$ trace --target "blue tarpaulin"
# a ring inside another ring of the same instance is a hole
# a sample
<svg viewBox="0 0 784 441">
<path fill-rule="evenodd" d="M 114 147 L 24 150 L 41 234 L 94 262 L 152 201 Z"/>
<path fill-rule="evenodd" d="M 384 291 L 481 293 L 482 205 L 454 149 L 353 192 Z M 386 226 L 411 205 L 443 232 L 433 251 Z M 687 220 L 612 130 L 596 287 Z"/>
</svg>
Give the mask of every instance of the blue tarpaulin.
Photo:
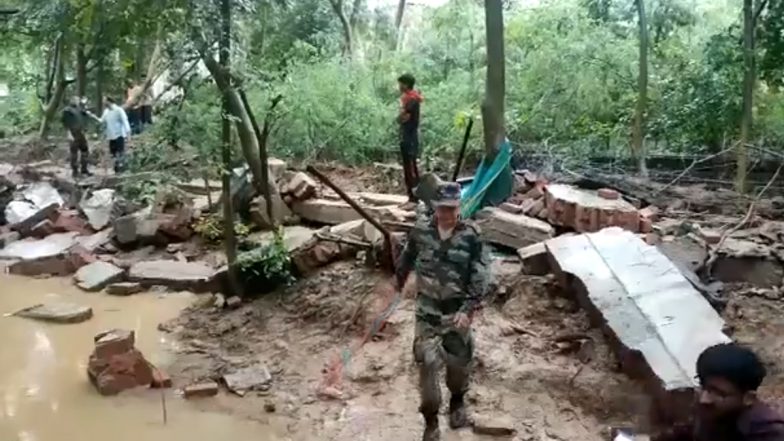
<svg viewBox="0 0 784 441">
<path fill-rule="evenodd" d="M 504 140 L 492 164 L 486 164 L 486 156 L 481 162 L 470 186 L 463 188 L 461 194 L 461 215 L 466 220 L 484 206 L 500 204 L 511 195 L 513 184 L 513 176 L 511 168 L 511 146 L 508 140 Z"/>
</svg>

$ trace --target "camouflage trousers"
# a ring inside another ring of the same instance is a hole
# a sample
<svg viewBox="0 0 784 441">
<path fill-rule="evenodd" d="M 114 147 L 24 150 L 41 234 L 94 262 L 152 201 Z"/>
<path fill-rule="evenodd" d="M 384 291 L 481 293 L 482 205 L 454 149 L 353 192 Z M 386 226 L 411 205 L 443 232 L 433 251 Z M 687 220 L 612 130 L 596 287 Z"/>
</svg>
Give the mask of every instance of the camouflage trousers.
<svg viewBox="0 0 784 441">
<path fill-rule="evenodd" d="M 442 367 L 446 365 L 446 383 L 453 400 L 457 399 L 461 400 L 468 388 L 474 348 L 473 336 L 470 329 L 461 330 L 454 327 L 451 322 L 456 311 L 434 308 L 437 302 L 419 294 L 417 300 L 414 348 L 414 356 L 419 369 L 420 412 L 427 417 L 438 414 L 442 402 L 439 378 Z"/>
</svg>

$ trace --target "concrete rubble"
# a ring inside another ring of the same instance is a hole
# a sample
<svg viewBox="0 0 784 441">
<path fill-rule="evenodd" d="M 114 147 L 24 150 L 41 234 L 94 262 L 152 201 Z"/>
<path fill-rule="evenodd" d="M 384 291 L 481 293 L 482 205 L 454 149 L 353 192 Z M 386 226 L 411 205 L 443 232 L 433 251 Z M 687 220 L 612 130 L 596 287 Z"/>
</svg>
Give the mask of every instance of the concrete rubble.
<svg viewBox="0 0 784 441">
<path fill-rule="evenodd" d="M 636 234 L 617 228 L 608 228 L 596 233 L 553 238 L 545 243 L 549 258 L 562 285 L 575 294 L 582 307 L 586 309 L 595 325 L 600 326 L 611 342 L 624 370 L 633 377 L 642 379 L 648 391 L 653 396 L 658 413 L 669 420 L 679 420 L 688 415 L 694 389 L 697 385 L 695 366 L 697 357 L 706 347 L 730 341 L 722 331 L 725 323 L 712 307 L 692 286 L 675 265 L 653 246 L 647 245 Z"/>
<path fill-rule="evenodd" d="M 187 386 L 183 390 L 183 395 L 186 399 L 201 398 L 211 397 L 218 394 L 218 384 L 212 380 L 207 382 L 199 383 Z"/>
<path fill-rule="evenodd" d="M 546 187 L 545 199 L 548 212 L 548 220 L 551 224 L 572 228 L 578 232 L 594 232 L 606 227 L 617 226 L 635 232 L 640 231 L 640 215 L 637 209 L 631 204 L 619 198 L 611 199 L 601 196 L 596 192 L 581 189 L 567 185 L 557 184 L 551 184 Z"/>
<path fill-rule="evenodd" d="M 80 268 L 74 276 L 74 280 L 78 287 L 86 291 L 99 291 L 108 285 L 121 279 L 124 274 L 123 270 L 109 263 L 100 261 L 96 261 Z"/>
<path fill-rule="evenodd" d="M 244 396 L 247 392 L 255 390 L 265 390 L 269 389 L 272 377 L 268 369 L 263 364 L 255 364 L 224 375 L 222 379 L 228 390 L 240 396 Z"/>
<path fill-rule="evenodd" d="M 128 273 L 129 281 L 137 282 L 146 287 L 157 285 L 163 285 L 173 289 L 200 291 L 206 290 L 215 273 L 214 269 L 202 263 L 193 263 L 168 260 L 155 260 L 139 262 L 131 266 Z"/>
<path fill-rule="evenodd" d="M 98 190 L 92 193 L 91 197 L 83 199 L 80 204 L 80 208 L 87 218 L 92 228 L 99 231 L 106 227 L 111 222 L 115 199 L 115 190 L 106 188 Z"/>
<path fill-rule="evenodd" d="M 87 369 L 88 377 L 101 395 L 115 395 L 125 390 L 141 386 L 150 386 L 153 382 L 153 367 L 135 347 L 135 335 L 133 331 L 115 329 L 100 333 L 94 337 L 95 348 L 89 359 Z"/>
<path fill-rule="evenodd" d="M 109 284 L 106 288 L 106 293 L 110 295 L 121 296 L 127 296 L 139 293 L 144 290 L 143 286 L 139 283 L 133 282 L 122 282 L 120 283 L 115 283 Z"/>
<path fill-rule="evenodd" d="M 18 311 L 12 314 L 15 316 L 48 322 L 64 324 L 74 324 L 83 322 L 89 320 L 93 314 L 92 308 L 86 306 L 67 303 L 59 303 L 38 304 Z"/>
<path fill-rule="evenodd" d="M 516 249 L 543 241 L 553 236 L 555 232 L 554 228 L 546 222 L 520 214 L 513 214 L 498 208 L 489 207 L 481 210 L 476 216 L 476 223 L 480 227 L 481 235 L 487 242 Z"/>
</svg>

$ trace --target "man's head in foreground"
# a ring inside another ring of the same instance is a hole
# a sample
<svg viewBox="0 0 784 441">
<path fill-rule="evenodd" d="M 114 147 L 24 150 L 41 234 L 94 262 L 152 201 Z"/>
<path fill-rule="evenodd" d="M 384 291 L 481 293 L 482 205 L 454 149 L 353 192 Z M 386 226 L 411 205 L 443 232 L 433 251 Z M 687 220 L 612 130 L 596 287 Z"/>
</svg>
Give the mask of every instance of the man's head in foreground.
<svg viewBox="0 0 784 441">
<path fill-rule="evenodd" d="M 416 81 L 413 75 L 407 73 L 402 75 L 398 79 L 398 85 L 400 93 L 405 93 L 413 89 L 415 85 Z"/>
<path fill-rule="evenodd" d="M 451 230 L 456 226 L 459 219 L 460 211 L 460 185 L 453 182 L 442 183 L 438 190 L 438 193 L 432 204 L 435 210 L 435 216 L 438 227 L 445 230 Z"/>
<path fill-rule="evenodd" d="M 750 350 L 732 343 L 715 345 L 705 350 L 699 357 L 697 361 L 697 373 L 701 386 L 699 394 L 699 409 L 701 417 L 711 420 L 736 417 L 746 409 L 755 404 L 757 400 L 756 392 L 766 375 L 766 370 L 757 356 Z"/>
</svg>

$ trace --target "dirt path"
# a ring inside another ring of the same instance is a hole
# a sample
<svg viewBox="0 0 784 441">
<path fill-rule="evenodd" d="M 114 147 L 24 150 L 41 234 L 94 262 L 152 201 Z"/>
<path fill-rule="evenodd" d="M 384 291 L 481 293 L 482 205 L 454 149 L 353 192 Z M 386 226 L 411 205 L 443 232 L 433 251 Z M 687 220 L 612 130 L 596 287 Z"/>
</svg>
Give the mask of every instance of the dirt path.
<svg viewBox="0 0 784 441">
<path fill-rule="evenodd" d="M 357 293 L 370 291 L 381 280 L 379 275 L 349 263 L 338 263 L 279 295 L 256 301 L 228 314 L 202 307 L 189 310 L 182 317 L 166 326 L 181 336 L 185 347 L 172 369 L 175 378 L 194 379 L 214 377 L 255 360 L 266 362 L 273 375 L 273 388 L 267 393 L 251 394 L 243 398 L 217 400 L 210 406 L 261 421 L 272 419 L 287 422 L 291 439 L 349 439 L 388 440 L 415 439 L 421 435 L 422 423 L 417 411 L 416 369 L 412 359 L 413 303 L 406 299 L 385 326 L 381 338 L 371 342 L 355 354 L 344 374 L 342 401 L 322 401 L 315 396 L 327 361 L 361 332 L 353 325 L 346 337 L 341 338 L 343 331 L 357 310 Z M 559 293 L 548 279 L 518 275 L 518 264 L 502 264 L 504 298 L 484 310 L 476 325 L 477 354 L 474 382 L 469 398 L 475 413 L 484 416 L 509 418 L 518 433 L 517 439 L 601 440 L 608 424 L 633 422 L 634 415 L 645 415 L 646 400 L 633 383 L 614 370 L 613 358 L 597 330 L 590 330 L 586 318 L 578 307 Z M 577 354 L 554 342 L 555 336 L 583 332 L 595 342 L 587 352 L 588 364 L 582 364 Z M 365 325 L 372 319 L 373 296 L 368 296 L 358 318 Z M 480 438 L 468 432 L 447 434 L 447 440 Z M 526 330 L 522 333 L 511 331 L 509 317 Z M 262 409 L 274 406 L 275 414 L 265 414 Z"/>
</svg>

